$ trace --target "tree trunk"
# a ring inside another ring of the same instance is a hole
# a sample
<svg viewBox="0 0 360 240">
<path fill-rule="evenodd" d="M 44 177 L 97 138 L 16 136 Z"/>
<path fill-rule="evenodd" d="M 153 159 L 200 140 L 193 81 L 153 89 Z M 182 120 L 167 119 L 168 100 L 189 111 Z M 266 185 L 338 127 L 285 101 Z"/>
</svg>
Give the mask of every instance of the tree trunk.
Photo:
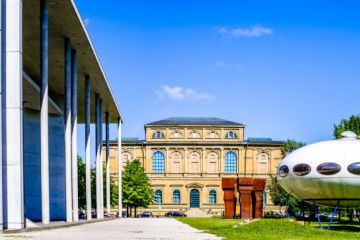
<svg viewBox="0 0 360 240">
<path fill-rule="evenodd" d="M 137 207 L 135 207 L 134 210 L 134 217 L 137 217 Z"/>
</svg>

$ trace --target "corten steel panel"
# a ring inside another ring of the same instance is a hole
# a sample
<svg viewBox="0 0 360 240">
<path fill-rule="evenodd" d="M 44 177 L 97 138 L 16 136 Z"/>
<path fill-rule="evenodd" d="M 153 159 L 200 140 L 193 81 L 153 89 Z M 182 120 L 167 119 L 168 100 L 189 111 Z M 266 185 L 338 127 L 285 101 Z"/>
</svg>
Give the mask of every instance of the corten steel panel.
<svg viewBox="0 0 360 240">
<path fill-rule="evenodd" d="M 254 206 L 253 213 L 253 217 L 256 218 L 262 218 L 263 216 L 263 191 L 254 191 L 253 194 L 253 208 Z"/>
<path fill-rule="evenodd" d="M 266 179 L 254 179 L 253 181 L 254 185 L 253 200 L 253 208 L 254 206 L 253 213 L 253 217 L 256 218 L 262 218 L 263 216 L 263 193 L 265 189 L 266 183 Z"/>
<path fill-rule="evenodd" d="M 253 178 L 239 178 L 238 181 L 238 190 L 240 193 L 241 218 L 243 219 L 252 219 L 253 217 L 252 195 L 253 187 Z"/>
<path fill-rule="evenodd" d="M 224 196 L 225 212 L 225 218 L 234 218 L 235 212 L 235 195 L 237 179 L 235 178 L 223 178 L 222 181 L 222 188 L 224 192 Z"/>
</svg>

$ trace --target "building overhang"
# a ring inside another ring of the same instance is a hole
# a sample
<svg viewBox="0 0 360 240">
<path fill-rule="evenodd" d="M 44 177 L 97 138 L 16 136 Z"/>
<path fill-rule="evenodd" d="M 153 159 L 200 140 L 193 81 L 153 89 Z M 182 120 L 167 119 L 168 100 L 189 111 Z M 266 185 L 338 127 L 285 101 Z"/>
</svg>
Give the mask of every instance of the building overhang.
<svg viewBox="0 0 360 240">
<path fill-rule="evenodd" d="M 110 122 L 117 123 L 121 115 L 96 52 L 87 32 L 84 24 L 73 0 L 47 0 L 48 4 L 49 20 L 49 96 L 58 96 L 64 95 L 65 84 L 64 55 L 64 38 L 70 38 L 72 47 L 77 50 L 78 78 L 78 95 L 77 99 L 78 103 L 78 122 L 83 124 L 85 113 L 85 75 L 90 75 L 91 93 L 91 122 L 95 122 L 95 94 L 99 94 L 102 99 L 103 107 L 103 112 L 109 112 Z M 23 2 L 23 67 L 24 71 L 36 84 L 40 85 L 40 1 L 36 0 L 27 0 Z M 24 89 L 24 95 L 28 93 Z"/>
</svg>

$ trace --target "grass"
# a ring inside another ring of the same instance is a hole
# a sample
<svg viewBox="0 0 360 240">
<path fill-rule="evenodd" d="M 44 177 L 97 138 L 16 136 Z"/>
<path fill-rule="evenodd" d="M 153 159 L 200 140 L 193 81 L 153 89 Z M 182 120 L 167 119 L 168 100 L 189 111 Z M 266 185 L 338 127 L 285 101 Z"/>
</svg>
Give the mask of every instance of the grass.
<svg viewBox="0 0 360 240">
<path fill-rule="evenodd" d="M 342 239 L 346 240 L 353 239 L 360 239 L 360 225 L 352 224 L 354 225 L 343 226 L 343 224 L 334 224 L 334 229 L 329 231 L 327 230 L 319 229 L 318 225 L 312 224 L 308 225 L 308 224 L 303 225 L 302 223 L 285 219 L 263 219 L 236 227 L 232 227 L 242 220 L 228 219 L 217 219 L 213 218 L 207 219 L 185 218 L 178 219 L 178 220 L 193 227 L 218 236 L 223 237 L 228 240 L 241 239 L 255 239 L 259 240 L 266 239 L 270 240 L 273 239 L 279 240 L 290 239 L 312 239 L 316 240 L 323 239 Z"/>
</svg>

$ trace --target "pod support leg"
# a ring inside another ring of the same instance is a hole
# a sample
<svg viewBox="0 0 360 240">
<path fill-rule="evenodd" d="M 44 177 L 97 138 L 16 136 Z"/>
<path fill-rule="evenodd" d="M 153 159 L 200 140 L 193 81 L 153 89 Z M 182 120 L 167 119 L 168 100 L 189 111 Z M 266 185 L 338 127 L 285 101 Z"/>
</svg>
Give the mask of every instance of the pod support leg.
<svg viewBox="0 0 360 240">
<path fill-rule="evenodd" d="M 288 209 L 288 197 L 286 197 L 285 201 L 286 205 L 285 214 L 286 218 L 290 218 L 290 215 Z"/>
<path fill-rule="evenodd" d="M 327 229 L 330 230 L 331 226 L 332 223 L 337 211 L 339 206 L 340 200 L 338 200 L 335 208 L 334 209 L 333 214 L 332 212 L 332 216 L 328 224 Z"/>
<path fill-rule="evenodd" d="M 313 201 L 313 205 L 315 212 L 315 216 L 317 216 L 318 224 L 319 222 L 320 229 L 322 229 L 322 225 L 320 217 L 318 210 L 318 207 L 315 203 L 315 201 Z"/>
</svg>

